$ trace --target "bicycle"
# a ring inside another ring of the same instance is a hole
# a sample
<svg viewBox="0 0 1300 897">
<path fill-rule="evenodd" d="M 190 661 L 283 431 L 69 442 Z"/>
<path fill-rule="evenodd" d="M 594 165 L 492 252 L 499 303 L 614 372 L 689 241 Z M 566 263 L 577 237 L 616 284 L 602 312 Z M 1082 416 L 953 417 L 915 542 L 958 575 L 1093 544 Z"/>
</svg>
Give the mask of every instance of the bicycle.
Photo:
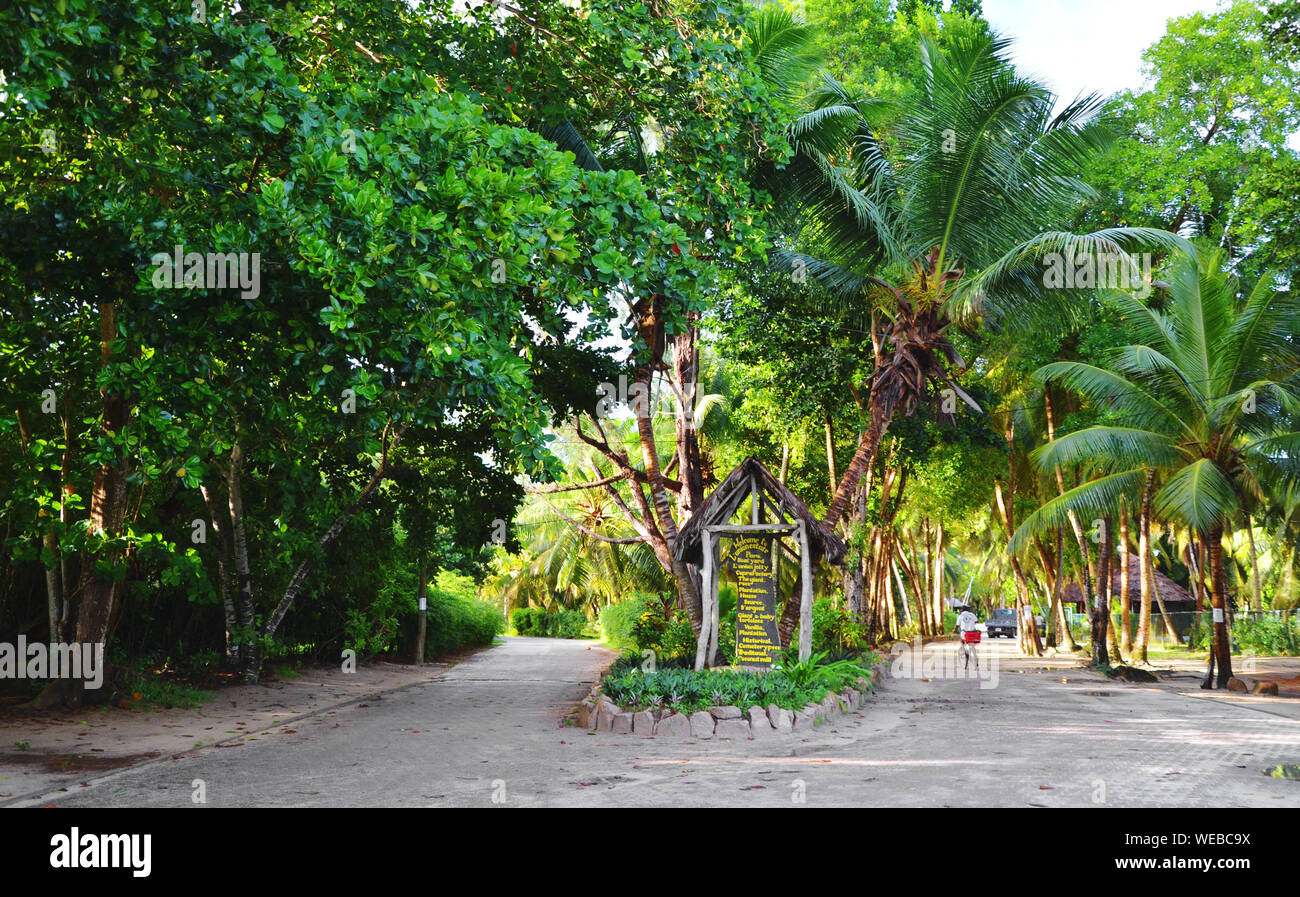
<svg viewBox="0 0 1300 897">
<path fill-rule="evenodd" d="M 975 670 L 980 670 L 976 646 L 981 642 L 981 633 L 977 630 L 961 632 L 960 652 L 964 661 L 963 669 L 969 669 L 972 659 L 975 663 Z"/>
</svg>

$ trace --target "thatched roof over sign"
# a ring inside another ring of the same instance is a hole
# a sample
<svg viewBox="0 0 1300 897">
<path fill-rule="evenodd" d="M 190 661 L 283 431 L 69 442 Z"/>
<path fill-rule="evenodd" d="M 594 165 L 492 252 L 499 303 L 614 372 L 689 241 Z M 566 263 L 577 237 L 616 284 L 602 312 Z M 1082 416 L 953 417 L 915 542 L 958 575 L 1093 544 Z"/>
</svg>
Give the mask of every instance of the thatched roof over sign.
<svg viewBox="0 0 1300 897">
<path fill-rule="evenodd" d="M 1188 590 L 1179 585 L 1157 569 L 1154 574 L 1157 589 L 1166 606 L 1177 605 L 1179 610 L 1186 610 L 1195 604 L 1195 600 Z M 1128 590 L 1130 606 L 1136 608 L 1140 603 L 1140 567 L 1136 552 L 1131 552 L 1129 558 L 1129 586 Z M 1084 599 L 1077 583 L 1070 583 L 1064 590 L 1062 601 L 1067 603 L 1082 604 Z M 1117 556 L 1112 566 L 1112 595 L 1118 599 L 1120 587 L 1120 573 Z M 1157 605 L 1154 592 L 1151 599 L 1153 607 Z"/>
<path fill-rule="evenodd" d="M 740 463 L 709 495 L 679 532 L 673 548 L 674 555 L 686 563 L 701 564 L 703 527 L 728 524 L 749 495 L 752 483 L 756 481 L 759 490 L 765 494 L 770 503 L 769 507 L 777 510 L 789 523 L 799 518 L 805 521 L 813 557 L 823 558 L 830 563 L 838 563 L 846 554 L 846 546 L 831 528 L 818 519 L 800 499 L 785 486 L 753 455 Z"/>
</svg>

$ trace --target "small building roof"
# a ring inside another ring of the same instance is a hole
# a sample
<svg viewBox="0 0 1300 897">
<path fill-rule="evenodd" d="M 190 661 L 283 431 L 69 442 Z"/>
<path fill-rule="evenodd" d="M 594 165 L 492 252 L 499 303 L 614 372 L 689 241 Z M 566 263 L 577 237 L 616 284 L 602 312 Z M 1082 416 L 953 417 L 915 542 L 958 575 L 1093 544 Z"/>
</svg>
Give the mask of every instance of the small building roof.
<svg viewBox="0 0 1300 897">
<path fill-rule="evenodd" d="M 751 484 L 756 484 L 774 508 L 787 518 L 801 519 L 805 522 L 813 558 L 823 558 L 829 563 L 836 563 L 845 556 L 846 546 L 833 530 L 814 515 L 804 502 L 779 481 L 755 456 L 749 456 L 736 467 L 708 496 L 679 532 L 673 547 L 674 556 L 688 563 L 699 564 L 703 561 L 702 545 L 703 527 L 728 524 L 751 491 Z"/>
<path fill-rule="evenodd" d="M 1195 605 L 1195 599 L 1187 590 L 1158 570 L 1154 570 L 1155 582 L 1161 598 L 1167 606 L 1178 605 L 1180 610 L 1186 610 L 1188 606 Z M 1136 551 L 1129 554 L 1129 577 L 1128 590 L 1131 607 L 1140 601 L 1140 566 Z M 1064 590 L 1062 601 L 1077 604 L 1083 603 L 1083 598 L 1079 586 L 1071 581 Z M 1120 586 L 1121 572 L 1118 567 L 1117 557 L 1112 570 L 1112 596 L 1118 598 Z M 1151 599 L 1153 606 L 1157 605 L 1154 592 Z"/>
</svg>

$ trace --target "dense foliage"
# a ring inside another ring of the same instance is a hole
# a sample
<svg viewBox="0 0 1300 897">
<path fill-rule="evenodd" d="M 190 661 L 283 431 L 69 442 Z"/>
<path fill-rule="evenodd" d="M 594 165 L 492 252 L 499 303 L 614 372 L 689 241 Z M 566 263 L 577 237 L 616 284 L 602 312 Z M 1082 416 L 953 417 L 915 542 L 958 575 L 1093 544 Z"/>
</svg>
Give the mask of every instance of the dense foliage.
<svg viewBox="0 0 1300 897">
<path fill-rule="evenodd" d="M 1216 11 L 1175 18 L 1146 54 L 1146 83 L 1121 95 L 1064 101 L 1022 70 L 975 0 L 807 0 L 805 22 L 774 5 L 682 0 L 484 3 L 455 0 L 200 4 L 61 0 L 0 8 L 0 639 L 105 642 L 117 662 L 176 656 L 257 678 L 266 658 L 410 653 L 421 587 L 429 593 L 427 654 L 491 641 L 508 618 L 518 634 L 577 637 L 597 619 L 610 646 L 665 668 L 693 663 L 702 620 L 701 575 L 673 552 L 678 533 L 729 469 L 753 454 L 844 538 L 846 562 L 817 570 L 814 649 L 840 657 L 893 638 L 946 633 L 953 599 L 1020 608 L 1023 651 L 1079 648 L 1065 612 L 1068 585 L 1084 596 L 1093 661 L 1147 658 L 1158 569 L 1203 609 L 1223 609 L 1213 645 L 1223 684 L 1234 648 L 1287 650 L 1287 626 L 1265 618 L 1300 602 L 1300 372 L 1296 208 L 1300 201 L 1300 56 L 1295 3 L 1227 0 Z M 789 645 L 798 621 L 798 568 L 786 559 L 778 572 L 780 638 Z M 718 665 L 731 662 L 736 634 L 735 578 L 723 571 Z"/>
</svg>

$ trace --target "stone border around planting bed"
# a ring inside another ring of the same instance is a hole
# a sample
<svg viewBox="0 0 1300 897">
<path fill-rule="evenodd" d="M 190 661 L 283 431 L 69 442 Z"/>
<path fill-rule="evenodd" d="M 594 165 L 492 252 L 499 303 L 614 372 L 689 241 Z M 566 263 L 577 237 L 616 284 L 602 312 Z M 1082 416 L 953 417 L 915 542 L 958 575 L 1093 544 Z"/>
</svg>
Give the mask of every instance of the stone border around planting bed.
<svg viewBox="0 0 1300 897">
<path fill-rule="evenodd" d="M 800 710 L 792 711 L 770 704 L 766 709 L 756 706 L 745 709 L 734 706 L 715 706 L 689 714 L 652 710 L 624 711 L 601 692 L 601 684 L 597 683 L 578 707 L 578 725 L 591 731 L 648 736 L 676 736 L 702 738 L 751 738 L 807 732 L 818 722 L 861 708 L 867 696 L 883 677 L 888 664 L 881 662 L 873 667 L 870 679 L 859 677 L 856 688 L 847 688 L 839 693 L 829 693 L 820 704 L 809 704 Z"/>
</svg>

